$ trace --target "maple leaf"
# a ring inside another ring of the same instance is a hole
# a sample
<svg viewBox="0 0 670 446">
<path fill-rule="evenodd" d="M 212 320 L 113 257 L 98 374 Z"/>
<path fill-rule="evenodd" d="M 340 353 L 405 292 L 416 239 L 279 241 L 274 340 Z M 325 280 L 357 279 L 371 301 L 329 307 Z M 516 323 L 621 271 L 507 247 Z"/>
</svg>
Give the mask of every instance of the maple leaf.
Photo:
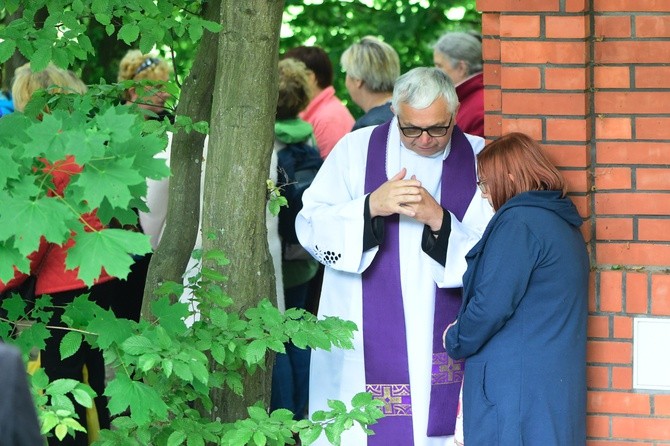
<svg viewBox="0 0 670 446">
<path fill-rule="evenodd" d="M 80 193 L 82 198 L 93 208 L 98 208 L 106 197 L 112 207 L 127 208 L 130 201 L 133 197 L 129 187 L 145 182 L 145 178 L 140 175 L 133 166 L 133 158 L 124 158 L 122 159 L 104 159 L 93 161 L 86 165 L 81 173 L 72 180 L 69 188 Z"/>
<path fill-rule="evenodd" d="M 71 269 L 79 268 L 78 277 L 88 286 L 92 285 L 94 280 L 98 278 L 103 267 L 108 274 L 115 277 L 125 279 L 134 261 L 132 254 L 145 254 L 151 251 L 149 237 L 143 234 L 120 229 L 104 229 L 100 231 L 79 233 L 74 236 L 75 244 L 68 252 L 66 260 L 66 268 Z"/>
</svg>

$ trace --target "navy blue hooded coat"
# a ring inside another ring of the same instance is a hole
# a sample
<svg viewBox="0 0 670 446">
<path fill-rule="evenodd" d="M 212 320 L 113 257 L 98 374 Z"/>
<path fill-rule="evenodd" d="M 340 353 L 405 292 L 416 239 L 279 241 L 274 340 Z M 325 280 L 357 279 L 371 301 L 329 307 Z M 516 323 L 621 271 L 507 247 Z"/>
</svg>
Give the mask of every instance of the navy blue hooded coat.
<svg viewBox="0 0 670 446">
<path fill-rule="evenodd" d="M 494 215 L 481 240 L 467 255 L 468 268 L 463 278 L 463 302 L 456 324 L 447 331 L 445 343 L 449 355 L 454 359 L 466 358 L 463 397 L 464 441 L 467 446 L 517 445 L 578 446 L 585 444 L 586 392 L 586 333 L 589 261 L 584 240 L 579 230 L 582 220 L 572 202 L 557 191 L 533 191 L 520 194 L 507 201 Z"/>
</svg>

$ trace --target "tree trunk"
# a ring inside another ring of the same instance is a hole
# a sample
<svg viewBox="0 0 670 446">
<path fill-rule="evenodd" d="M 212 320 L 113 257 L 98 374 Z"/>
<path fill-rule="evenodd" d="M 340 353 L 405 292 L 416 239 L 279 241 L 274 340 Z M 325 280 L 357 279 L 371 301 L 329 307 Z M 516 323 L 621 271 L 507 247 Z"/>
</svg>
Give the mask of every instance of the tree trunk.
<svg viewBox="0 0 670 446">
<path fill-rule="evenodd" d="M 224 269 L 229 280 L 222 284 L 224 291 L 235 300 L 232 311 L 242 313 L 265 297 L 275 298 L 275 283 L 273 266 L 268 247 L 265 221 L 266 187 L 272 151 L 277 94 L 278 41 L 284 0 L 223 1 L 221 11 L 223 30 L 219 36 L 218 58 L 219 62 L 214 92 L 212 120 L 204 197 L 203 232 L 215 234 L 215 238 L 204 237 L 203 249 L 218 248 L 227 254 L 232 262 Z M 268 403 L 271 375 L 271 358 L 267 358 L 267 370 L 258 370 L 253 377 L 244 377 L 244 396 L 240 397 L 228 391 L 213 391 L 212 399 L 217 410 L 212 417 L 231 422 L 248 416 L 246 408 L 260 399 Z"/>
<path fill-rule="evenodd" d="M 142 318 L 151 318 L 150 306 L 158 286 L 165 281 L 174 281 L 180 283 L 196 240 L 200 213 L 200 187 L 201 169 L 203 157 L 204 135 L 194 131 L 187 133 L 182 131 L 175 134 L 172 144 L 170 161 L 172 174 L 170 182 L 168 208 L 166 219 L 166 226 L 159 245 L 151 260 L 147 276 L 142 308 Z M 190 74 L 186 77 L 176 114 L 188 116 L 194 121 L 210 121 L 212 106 L 212 87 L 217 70 L 217 57 L 218 35 L 206 31 L 201 40 Z M 220 22 L 221 0 L 207 1 L 204 7 L 203 16 L 206 20 Z"/>
</svg>

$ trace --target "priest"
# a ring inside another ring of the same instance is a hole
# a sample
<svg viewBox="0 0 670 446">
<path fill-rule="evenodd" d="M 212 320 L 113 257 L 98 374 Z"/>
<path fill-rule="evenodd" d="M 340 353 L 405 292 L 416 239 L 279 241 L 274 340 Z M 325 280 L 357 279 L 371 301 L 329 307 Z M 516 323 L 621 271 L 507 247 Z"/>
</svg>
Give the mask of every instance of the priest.
<svg viewBox="0 0 670 446">
<path fill-rule="evenodd" d="M 333 399 L 349 402 L 356 393 L 367 391 L 383 402 L 384 418 L 370 427 L 376 434 L 369 437 L 359 428 L 343 433 L 342 444 L 353 445 L 443 446 L 452 444 L 459 392 L 463 374 L 463 362 L 450 359 L 442 347 L 441 334 L 455 318 L 461 302 L 462 276 L 465 270 L 465 255 L 479 239 L 493 213 L 489 203 L 477 193 L 476 154 L 485 146 L 482 138 L 463 133 L 454 122 L 459 105 L 453 82 L 437 68 L 415 68 L 396 80 L 392 99 L 393 119 L 387 123 L 354 131 L 339 141 L 303 197 L 303 207 L 296 221 L 296 231 L 301 244 L 326 267 L 320 299 L 319 317 L 336 316 L 357 323 L 353 350 L 314 351 L 312 355 L 309 411 L 328 410 L 327 401 Z M 320 444 L 328 444 L 323 435 Z"/>
</svg>

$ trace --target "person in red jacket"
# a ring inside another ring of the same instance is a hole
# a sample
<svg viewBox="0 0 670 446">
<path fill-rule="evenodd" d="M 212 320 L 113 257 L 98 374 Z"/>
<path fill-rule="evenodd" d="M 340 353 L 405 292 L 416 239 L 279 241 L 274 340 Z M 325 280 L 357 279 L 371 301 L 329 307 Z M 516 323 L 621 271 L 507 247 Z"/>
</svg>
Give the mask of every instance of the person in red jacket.
<svg viewBox="0 0 670 446">
<path fill-rule="evenodd" d="M 64 327 L 61 318 L 65 306 L 81 294 L 89 293 L 89 298 L 104 307 L 109 307 L 114 294 L 114 285 L 117 280 L 103 271 L 90 288 L 78 276 L 78 269 L 67 269 L 65 261 L 67 252 L 74 244 L 73 237 L 61 245 L 49 243 L 43 238 L 37 251 L 30 255 L 32 274 L 36 277 L 35 296 L 51 295 L 54 313 L 48 325 Z M 59 351 L 60 342 L 68 331 L 63 329 L 52 329 L 50 338 L 46 339 L 46 346 L 40 353 L 40 363 L 52 382 L 63 377 L 83 381 L 84 365 L 88 373 L 88 382 L 98 396 L 94 399 L 100 428 L 110 428 L 110 414 L 103 394 L 105 374 L 102 352 L 84 343 L 76 354 L 62 360 Z M 33 72 L 28 63 L 16 69 L 12 90 L 16 112 L 22 112 L 33 93 L 37 90 L 57 86 L 62 90 L 83 94 L 86 90 L 85 84 L 73 73 L 50 64 L 41 72 Z M 47 175 L 49 191 L 48 196 L 64 196 L 72 177 L 81 172 L 82 167 L 76 163 L 73 155 L 61 160 L 40 159 L 42 172 Z M 55 437 L 49 438 L 49 445 L 88 445 L 88 437 L 85 433 L 77 432 L 75 437 L 67 436 L 60 443 Z M 86 231 L 95 231 L 104 228 L 94 211 L 80 216 Z M 0 283 L 0 292 L 15 288 L 27 279 L 28 275 L 17 272 L 14 278 L 6 284 Z M 80 424 L 86 425 L 86 409 L 74 402 Z"/>
<path fill-rule="evenodd" d="M 448 32 L 441 37 L 434 46 L 434 65 L 441 70 L 451 78 L 455 86 L 460 105 L 456 118 L 456 122 L 463 132 L 484 137 L 484 90 L 482 60 L 482 41 L 472 33 L 466 32 Z"/>
</svg>

